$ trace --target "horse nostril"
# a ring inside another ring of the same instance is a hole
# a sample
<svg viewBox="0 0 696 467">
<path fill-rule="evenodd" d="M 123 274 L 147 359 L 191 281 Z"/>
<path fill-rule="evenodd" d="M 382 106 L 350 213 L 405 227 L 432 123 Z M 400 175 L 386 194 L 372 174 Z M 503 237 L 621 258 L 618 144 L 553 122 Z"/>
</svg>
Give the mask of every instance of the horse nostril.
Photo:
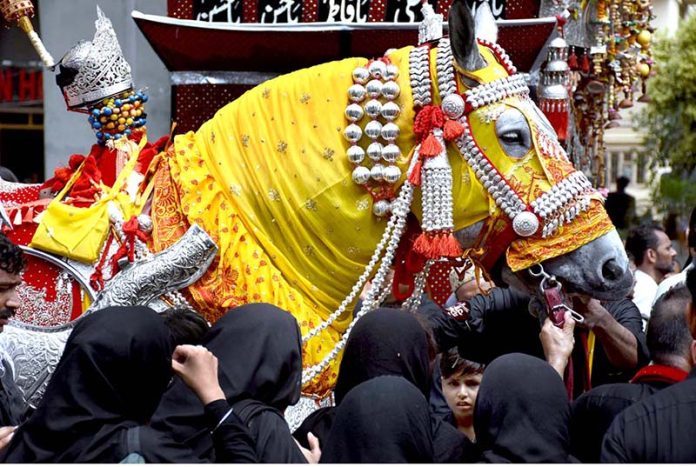
<svg viewBox="0 0 696 467">
<path fill-rule="evenodd" d="M 615 259 L 608 259 L 602 266 L 602 275 L 605 280 L 610 281 L 616 281 L 620 279 L 623 275 L 624 271 L 620 266 Z"/>
</svg>

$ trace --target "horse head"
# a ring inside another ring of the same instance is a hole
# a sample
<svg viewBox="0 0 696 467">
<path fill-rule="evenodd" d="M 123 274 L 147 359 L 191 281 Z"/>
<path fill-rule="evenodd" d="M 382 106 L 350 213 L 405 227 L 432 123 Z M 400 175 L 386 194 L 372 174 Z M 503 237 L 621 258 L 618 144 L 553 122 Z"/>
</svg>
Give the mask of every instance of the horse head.
<svg viewBox="0 0 696 467">
<path fill-rule="evenodd" d="M 600 299 L 610 299 L 626 295 L 633 283 L 622 243 L 602 206 L 602 200 L 583 173 L 574 168 L 558 141 L 555 131 L 544 115 L 528 96 L 528 90 L 500 47 L 495 44 L 495 23 L 487 8 L 478 9 L 474 34 L 474 22 L 463 2 L 455 2 L 449 14 L 450 43 L 455 63 L 458 90 L 467 103 L 461 120 L 466 132 L 455 144 L 467 163 L 462 164 L 462 180 L 470 183 L 469 188 L 462 188 L 464 200 L 486 197 L 487 205 L 475 218 L 458 211 L 455 203 L 454 224 L 457 237 L 464 247 L 485 246 L 478 259 L 490 270 L 496 264 L 505 282 L 533 290 L 539 282 L 526 271 L 532 266 L 539 264 L 562 281 L 570 291 L 585 293 Z"/>
</svg>

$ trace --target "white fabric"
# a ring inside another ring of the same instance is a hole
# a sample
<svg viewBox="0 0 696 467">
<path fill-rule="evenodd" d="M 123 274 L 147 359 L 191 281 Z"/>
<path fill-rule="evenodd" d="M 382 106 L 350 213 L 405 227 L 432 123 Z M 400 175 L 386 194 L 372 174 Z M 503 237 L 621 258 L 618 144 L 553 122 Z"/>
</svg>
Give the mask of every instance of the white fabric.
<svg viewBox="0 0 696 467">
<path fill-rule="evenodd" d="M 657 299 L 661 296 L 666 293 L 669 289 L 677 285 L 681 284 L 685 284 L 687 272 L 695 267 L 692 262 L 682 272 L 668 277 L 661 282 L 658 287 L 653 302 L 653 306 Z"/>
<path fill-rule="evenodd" d="M 640 270 L 635 270 L 635 283 L 633 299 L 632 300 L 638 308 L 643 319 L 644 330 L 651 313 L 653 301 L 657 292 L 658 285 L 652 277 Z"/>
</svg>

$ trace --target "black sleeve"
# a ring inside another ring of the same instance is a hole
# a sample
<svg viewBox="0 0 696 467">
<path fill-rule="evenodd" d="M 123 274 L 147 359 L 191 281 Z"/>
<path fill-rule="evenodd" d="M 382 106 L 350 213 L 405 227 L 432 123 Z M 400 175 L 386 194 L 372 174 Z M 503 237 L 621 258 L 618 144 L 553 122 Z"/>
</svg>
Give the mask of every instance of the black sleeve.
<svg viewBox="0 0 696 467">
<path fill-rule="evenodd" d="M 646 336 L 643 330 L 643 321 L 641 317 L 640 312 L 635 304 L 630 300 L 626 298 L 615 302 L 609 302 L 605 304 L 606 308 L 616 321 L 631 332 L 636 338 L 638 346 L 637 350 L 638 356 L 638 362 L 636 368 L 640 368 L 648 364 L 650 360 L 650 356 L 647 346 Z"/>
<path fill-rule="evenodd" d="M 470 337 L 472 333 L 466 322 L 458 321 L 449 316 L 445 311 L 428 297 L 424 295 L 421 305 L 417 310 L 417 314 L 421 316 L 426 322 L 432 333 L 439 352 L 444 352 L 459 344 L 462 339 L 466 339 Z"/>
<path fill-rule="evenodd" d="M 602 445 L 600 457 L 600 463 L 622 463 L 631 462 L 627 455 L 625 443 L 626 441 L 625 431 L 626 433 L 625 418 L 619 415 L 614 421 L 605 435 Z"/>
<path fill-rule="evenodd" d="M 205 405 L 205 414 L 209 427 L 212 432 L 213 442 L 215 449 L 216 461 L 220 463 L 258 463 L 259 461 L 255 452 L 253 440 L 248 430 L 234 412 L 230 412 L 231 408 L 225 399 L 221 399 Z"/>
<path fill-rule="evenodd" d="M 256 442 L 256 449 L 259 457 L 258 462 L 265 463 L 291 463 L 293 464 L 308 463 L 292 436 L 288 425 L 284 418 L 276 412 L 271 410 L 264 410 L 255 415 L 249 422 L 249 428 Z"/>
</svg>

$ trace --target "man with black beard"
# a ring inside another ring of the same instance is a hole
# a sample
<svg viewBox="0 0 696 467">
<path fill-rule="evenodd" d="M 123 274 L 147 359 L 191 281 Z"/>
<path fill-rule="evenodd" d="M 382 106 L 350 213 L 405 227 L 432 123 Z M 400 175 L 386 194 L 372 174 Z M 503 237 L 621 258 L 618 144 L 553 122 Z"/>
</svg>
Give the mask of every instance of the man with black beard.
<svg viewBox="0 0 696 467">
<path fill-rule="evenodd" d="M 0 349 L 0 449 L 4 448 L 10 441 L 17 425 L 22 422 L 26 414 L 27 406 L 21 393 L 14 380 L 13 364 L 11 358 Z M 21 283 L 20 274 L 24 266 L 21 248 L 15 245 L 4 235 L 0 233 L 0 332 L 2 332 L 9 319 L 14 316 L 15 310 L 19 305 L 17 292 L 17 288 Z"/>
</svg>

